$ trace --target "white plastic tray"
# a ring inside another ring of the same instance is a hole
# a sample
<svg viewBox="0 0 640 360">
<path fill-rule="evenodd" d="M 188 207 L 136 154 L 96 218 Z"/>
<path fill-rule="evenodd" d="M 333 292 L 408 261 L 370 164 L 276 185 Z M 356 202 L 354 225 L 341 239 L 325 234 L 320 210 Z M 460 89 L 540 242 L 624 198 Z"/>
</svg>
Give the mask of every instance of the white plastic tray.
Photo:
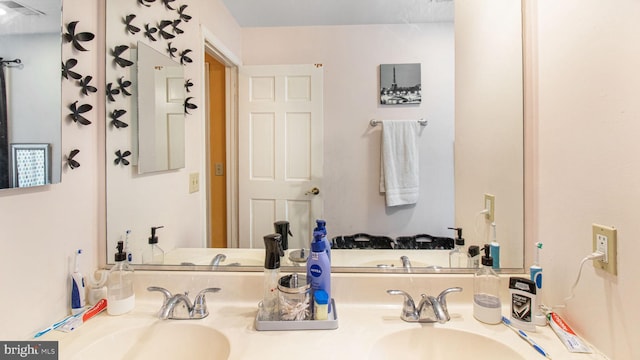
<svg viewBox="0 0 640 360">
<path fill-rule="evenodd" d="M 304 330 L 333 330 L 338 328 L 338 319 L 337 310 L 334 299 L 331 299 L 331 305 L 332 305 L 328 320 L 313 320 L 291 321 L 267 321 L 259 319 L 258 314 L 256 315 L 255 324 L 256 331 L 281 331 Z"/>
</svg>

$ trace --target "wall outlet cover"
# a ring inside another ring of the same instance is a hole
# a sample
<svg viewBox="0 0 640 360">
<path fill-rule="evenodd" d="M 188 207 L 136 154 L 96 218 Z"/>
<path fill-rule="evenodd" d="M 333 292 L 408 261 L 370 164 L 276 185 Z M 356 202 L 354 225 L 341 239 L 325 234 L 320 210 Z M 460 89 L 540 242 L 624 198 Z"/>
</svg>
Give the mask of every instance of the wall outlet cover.
<svg viewBox="0 0 640 360">
<path fill-rule="evenodd" d="M 606 256 L 604 259 L 598 260 L 594 260 L 593 263 L 595 268 L 601 269 L 613 275 L 617 275 L 617 230 L 615 227 L 596 224 L 592 224 L 592 236 L 593 250 L 594 252 L 598 251 L 605 252 Z"/>
</svg>

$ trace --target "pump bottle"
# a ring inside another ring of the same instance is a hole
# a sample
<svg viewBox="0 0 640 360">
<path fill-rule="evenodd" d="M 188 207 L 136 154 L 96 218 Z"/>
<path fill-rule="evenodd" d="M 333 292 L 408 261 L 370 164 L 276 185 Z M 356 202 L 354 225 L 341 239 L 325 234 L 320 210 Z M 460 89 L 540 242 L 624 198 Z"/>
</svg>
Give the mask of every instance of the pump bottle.
<svg viewBox="0 0 640 360">
<path fill-rule="evenodd" d="M 282 247 L 280 234 L 271 234 L 263 237 L 265 248 L 264 279 L 264 296 L 262 301 L 261 314 L 260 319 L 267 321 L 274 321 L 279 320 L 278 291 L 278 283 L 280 272 L 280 257 L 284 255 Z"/>
<path fill-rule="evenodd" d="M 123 241 L 118 241 L 117 249 L 118 251 L 115 255 L 115 264 L 110 271 L 107 282 L 107 313 L 110 315 L 120 315 L 131 311 L 135 305 L 135 296 L 133 284 L 133 280 L 134 273 L 133 269 L 127 260 L 127 254 L 123 250 Z"/>
<path fill-rule="evenodd" d="M 143 263 L 148 264 L 164 264 L 164 250 L 159 247 L 158 242 L 158 237 L 156 234 L 156 230 L 165 227 L 163 226 L 158 226 L 156 227 L 151 227 L 151 235 L 148 239 L 148 241 L 150 248 L 143 258 Z"/>
<path fill-rule="evenodd" d="M 314 234 L 317 230 L 318 231 L 322 233 L 322 240 L 325 244 L 325 252 L 327 253 L 329 261 L 331 260 L 331 244 L 327 237 L 326 221 L 325 220 L 317 219 L 316 222 L 317 226 L 314 230 Z"/>
<path fill-rule="evenodd" d="M 469 255 L 464 249 L 465 241 L 462 235 L 462 228 L 447 228 L 456 231 L 455 246 L 453 250 L 449 254 L 449 262 L 450 268 L 465 268 L 469 266 Z"/>
<path fill-rule="evenodd" d="M 500 323 L 502 319 L 501 306 L 501 302 L 499 297 L 500 283 L 500 278 L 492 268 L 493 264 L 493 259 L 490 254 L 490 245 L 486 244 L 483 246 L 484 254 L 481 261 L 482 265 L 478 271 L 474 276 L 474 287 L 473 310 L 474 317 L 480 321 L 489 324 L 496 324 Z"/>
<path fill-rule="evenodd" d="M 328 308 L 328 312 L 332 312 L 330 300 L 331 298 L 331 267 L 329 258 L 327 253 L 322 231 L 314 231 L 314 239 L 311 245 L 311 249 L 312 251 L 307 261 L 307 280 L 311 286 L 312 297 L 316 290 L 323 290 L 327 293 L 329 301 Z"/>
</svg>

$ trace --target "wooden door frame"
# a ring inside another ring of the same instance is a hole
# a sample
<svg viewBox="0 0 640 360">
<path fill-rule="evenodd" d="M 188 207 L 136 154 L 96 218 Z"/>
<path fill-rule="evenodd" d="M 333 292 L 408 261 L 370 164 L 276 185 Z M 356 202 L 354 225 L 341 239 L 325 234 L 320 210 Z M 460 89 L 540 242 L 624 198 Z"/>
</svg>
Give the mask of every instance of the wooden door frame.
<svg viewBox="0 0 640 360">
<path fill-rule="evenodd" d="M 238 147 L 238 68 L 242 65 L 240 59 L 219 39 L 205 27 L 201 25 L 202 43 L 204 51 L 213 57 L 225 66 L 226 92 L 225 90 L 226 114 L 225 124 L 226 130 L 226 160 L 227 166 L 225 170 L 227 191 L 227 247 L 236 249 L 239 245 L 238 232 L 238 173 L 237 169 Z M 205 226 L 205 233 L 204 246 L 208 247 L 211 232 L 209 219 L 210 213 L 210 202 L 209 189 L 207 189 L 206 202 L 206 211 L 202 214 Z M 208 144 L 207 137 L 209 136 L 208 121 L 203 121 L 202 133 L 204 144 Z M 202 158 L 202 168 L 209 170 L 209 150 L 207 145 L 207 155 Z M 206 98 L 206 87 L 202 86 L 202 99 Z M 207 187 L 209 182 L 209 173 L 207 179 Z M 206 83 L 205 78 L 202 83 Z"/>
</svg>

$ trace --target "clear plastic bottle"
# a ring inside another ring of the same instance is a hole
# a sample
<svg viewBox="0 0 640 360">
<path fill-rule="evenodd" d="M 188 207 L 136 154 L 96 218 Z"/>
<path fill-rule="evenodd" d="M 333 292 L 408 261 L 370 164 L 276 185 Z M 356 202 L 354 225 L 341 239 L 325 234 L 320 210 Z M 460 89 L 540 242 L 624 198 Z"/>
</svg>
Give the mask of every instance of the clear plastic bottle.
<svg viewBox="0 0 640 360">
<path fill-rule="evenodd" d="M 280 276 L 280 257 L 283 253 L 280 234 L 271 234 L 263 237 L 265 248 L 264 279 L 264 296 L 262 302 L 262 306 L 260 310 L 260 317 L 262 320 L 275 321 L 279 319 L 278 281 Z"/>
<path fill-rule="evenodd" d="M 479 321 L 490 324 L 496 324 L 500 323 L 502 319 L 501 302 L 499 297 L 500 283 L 500 278 L 492 268 L 493 264 L 493 260 L 490 254 L 490 245 L 485 244 L 483 248 L 485 254 L 482 258 L 482 265 L 478 271 L 474 276 L 474 288 L 473 309 L 474 317 Z"/>
<path fill-rule="evenodd" d="M 465 241 L 462 235 L 462 228 L 448 228 L 451 230 L 456 230 L 455 246 L 453 250 L 449 254 L 449 262 L 450 268 L 467 268 L 469 265 L 469 255 L 464 249 Z"/>
<path fill-rule="evenodd" d="M 110 315 L 120 315 L 131 311 L 135 306 L 135 296 L 133 283 L 134 271 L 127 259 L 127 254 L 123 250 L 123 241 L 118 241 L 117 247 L 118 251 L 115 255 L 115 264 L 110 271 L 107 282 L 107 313 Z"/>
</svg>

